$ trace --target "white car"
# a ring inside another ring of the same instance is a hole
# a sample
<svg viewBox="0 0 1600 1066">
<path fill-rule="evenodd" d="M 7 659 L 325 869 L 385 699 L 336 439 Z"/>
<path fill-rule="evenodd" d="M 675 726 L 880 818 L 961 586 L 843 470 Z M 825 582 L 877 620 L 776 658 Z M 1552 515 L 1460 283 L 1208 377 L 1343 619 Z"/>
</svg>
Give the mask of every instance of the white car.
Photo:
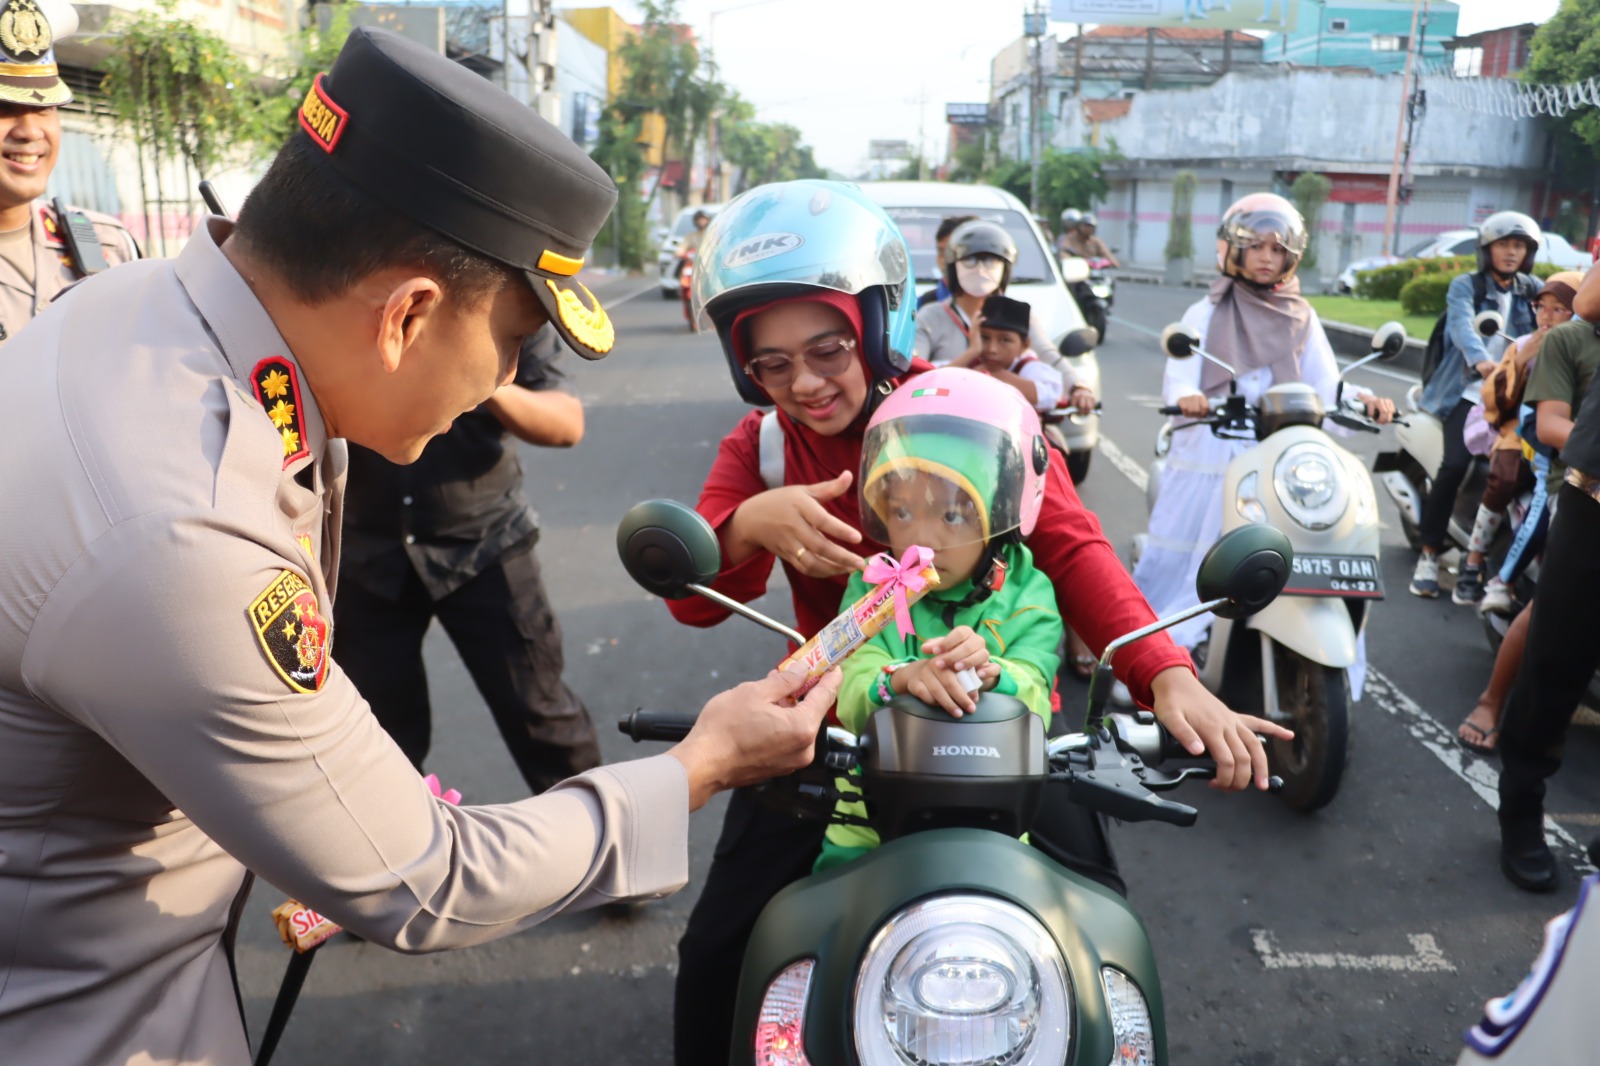
<svg viewBox="0 0 1600 1066">
<path fill-rule="evenodd" d="M 1353 262 L 1337 277 L 1336 288 L 1339 293 L 1354 293 L 1357 273 L 1410 259 L 1476 255 L 1478 231 L 1471 229 L 1457 229 L 1443 232 L 1414 245 L 1399 256 L 1375 256 Z M 1558 234 L 1545 231 L 1536 261 L 1572 270 L 1587 270 L 1593 263 L 1592 257 L 1572 247 L 1567 240 Z"/>
<path fill-rule="evenodd" d="M 949 216 L 970 215 L 1002 225 L 1016 243 L 1019 254 L 1006 295 L 1029 303 L 1034 322 L 1059 348 L 1066 335 L 1085 326 L 1085 322 L 1064 281 L 1050 244 L 1024 204 L 1002 189 L 984 185 L 910 181 L 862 183 L 862 190 L 885 209 L 900 228 L 908 244 L 919 289 L 925 291 L 937 285 L 941 275 L 936 259 L 935 237 L 940 221 Z M 1098 418 L 1089 418 L 1078 424 L 1067 420 L 1058 427 L 1068 446 L 1068 468 L 1075 482 L 1083 481 L 1099 436 Z M 1082 381 L 1097 393 L 1101 390 L 1096 353 L 1092 350 L 1064 360 L 1077 381 Z"/>
<path fill-rule="evenodd" d="M 684 238 L 694 230 L 693 217 L 699 211 L 714 219 L 723 204 L 701 204 L 683 208 L 676 217 L 672 226 L 657 233 L 660 244 L 658 255 L 658 275 L 660 292 L 663 299 L 679 299 L 680 288 L 676 267 L 682 248 Z"/>
</svg>

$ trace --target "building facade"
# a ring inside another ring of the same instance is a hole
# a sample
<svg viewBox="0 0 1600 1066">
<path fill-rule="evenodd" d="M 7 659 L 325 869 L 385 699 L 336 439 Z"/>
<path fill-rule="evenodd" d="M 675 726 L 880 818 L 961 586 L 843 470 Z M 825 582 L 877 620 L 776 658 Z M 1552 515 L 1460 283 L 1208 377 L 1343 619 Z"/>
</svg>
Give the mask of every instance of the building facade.
<svg viewBox="0 0 1600 1066">
<path fill-rule="evenodd" d="M 1265 61 L 1319 67 L 1362 67 L 1378 73 L 1403 72 L 1413 30 L 1413 3 L 1409 0 L 1297 0 L 1297 14 L 1294 29 L 1268 37 L 1264 50 Z M 1456 36 L 1459 8 L 1448 0 L 1429 0 L 1426 11 L 1418 18 L 1417 35 L 1421 43 L 1420 57 L 1425 63 L 1446 59 L 1446 44 Z"/>
</svg>

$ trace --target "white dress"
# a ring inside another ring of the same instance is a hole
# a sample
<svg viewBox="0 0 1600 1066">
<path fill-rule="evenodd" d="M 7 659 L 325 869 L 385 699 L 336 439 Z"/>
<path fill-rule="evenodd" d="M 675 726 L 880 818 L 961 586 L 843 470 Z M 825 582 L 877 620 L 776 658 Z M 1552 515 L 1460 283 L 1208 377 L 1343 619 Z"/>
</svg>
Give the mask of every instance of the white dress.
<svg viewBox="0 0 1600 1066">
<path fill-rule="evenodd" d="M 1160 484 L 1160 493 L 1151 512 L 1147 539 L 1133 578 L 1159 617 L 1196 605 L 1195 581 L 1203 556 L 1221 534 L 1223 485 L 1226 468 L 1233 458 L 1255 446 L 1254 440 L 1227 440 L 1215 437 L 1207 426 L 1174 431 Z M 1339 373 L 1335 356 L 1314 309 L 1307 343 L 1300 355 L 1300 380 L 1316 390 L 1326 409 L 1334 407 Z M 1200 382 L 1205 361 L 1198 357 L 1167 360 L 1162 392 L 1164 404 L 1175 406 L 1183 395 L 1203 395 Z M 1208 612 L 1168 630 L 1174 641 L 1191 650 L 1205 639 L 1214 617 Z M 1271 369 L 1260 368 L 1237 377 L 1238 392 L 1253 406 L 1273 383 Z M 1188 308 L 1181 321 L 1197 330 L 1205 347 L 1214 305 L 1204 298 Z M 1352 698 L 1359 699 L 1366 669 L 1364 634 L 1358 640 L 1356 664 L 1349 670 Z M 1170 420 L 1175 426 L 1190 420 L 1176 417 Z"/>
</svg>

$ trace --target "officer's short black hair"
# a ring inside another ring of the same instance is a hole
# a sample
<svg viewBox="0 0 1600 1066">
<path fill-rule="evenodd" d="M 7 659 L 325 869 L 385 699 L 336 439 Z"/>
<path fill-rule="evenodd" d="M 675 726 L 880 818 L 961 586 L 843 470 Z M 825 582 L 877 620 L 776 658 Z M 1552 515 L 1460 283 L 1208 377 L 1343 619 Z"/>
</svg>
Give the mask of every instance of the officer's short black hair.
<svg viewBox="0 0 1600 1066">
<path fill-rule="evenodd" d="M 244 203 L 238 217 L 236 233 L 253 255 L 271 269 L 298 299 L 314 305 L 336 298 L 378 270 L 400 265 L 413 267 L 432 278 L 451 296 L 469 304 L 496 293 L 504 284 L 520 281 L 519 271 L 473 251 L 391 210 L 341 175 L 309 137 L 292 136 Z"/>
<path fill-rule="evenodd" d="M 940 223 L 936 231 L 936 243 L 947 240 L 953 232 L 963 224 L 977 217 L 973 215 L 946 216 Z"/>
</svg>

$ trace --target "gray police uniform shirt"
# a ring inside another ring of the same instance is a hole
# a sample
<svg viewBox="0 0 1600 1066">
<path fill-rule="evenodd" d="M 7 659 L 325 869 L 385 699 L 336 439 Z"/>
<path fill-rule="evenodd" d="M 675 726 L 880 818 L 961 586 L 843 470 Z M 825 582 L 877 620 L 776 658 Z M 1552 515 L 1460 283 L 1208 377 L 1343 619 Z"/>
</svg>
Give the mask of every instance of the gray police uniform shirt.
<svg viewBox="0 0 1600 1066">
<path fill-rule="evenodd" d="M 219 249 L 229 224 L 213 219 L 175 260 L 136 262 L 90 279 L 57 301 L 0 352 L 8 380 L 0 404 L 11 442 L 0 484 L 0 1045 L 0 1061 L 26 1063 L 247 1064 L 249 1053 L 231 982 L 228 949 L 247 868 L 365 938 L 408 953 L 472 945 L 524 929 L 563 910 L 672 892 L 687 881 L 688 780 L 670 754 L 593 770 L 536 798 L 499 806 L 453 807 L 434 797 L 327 653 L 346 445 L 326 439 L 315 399 L 265 310 Z M 265 922 L 272 902 L 251 904 L 250 920 Z"/>
<path fill-rule="evenodd" d="M 33 280 L 26 279 L 11 262 L 0 259 L 0 343 L 6 342 L 62 292 L 83 277 L 67 259 L 67 249 L 53 208 L 44 199 L 33 202 L 30 220 L 30 241 L 33 254 Z M 109 267 L 139 259 L 138 247 L 125 227 L 113 217 L 95 212 L 83 211 L 93 226 Z"/>
</svg>

